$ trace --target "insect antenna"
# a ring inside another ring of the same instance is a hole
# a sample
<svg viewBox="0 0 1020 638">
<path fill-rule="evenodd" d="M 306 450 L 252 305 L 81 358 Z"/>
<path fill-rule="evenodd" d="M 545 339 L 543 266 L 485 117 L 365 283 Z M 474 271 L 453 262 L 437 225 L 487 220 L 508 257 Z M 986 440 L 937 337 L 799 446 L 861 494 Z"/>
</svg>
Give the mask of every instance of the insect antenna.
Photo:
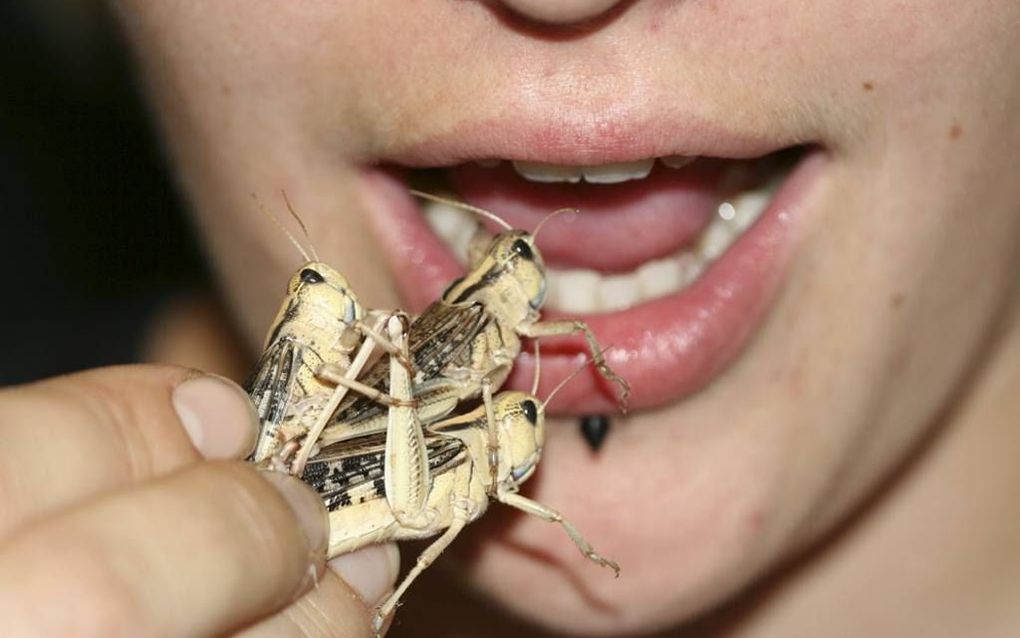
<svg viewBox="0 0 1020 638">
<path fill-rule="evenodd" d="M 277 228 L 281 230 L 288 239 L 300 253 L 306 262 L 312 261 L 305 249 L 301 245 L 289 230 L 270 212 L 264 207 L 261 201 L 255 193 L 251 193 L 251 197 L 256 203 L 259 209 Z"/>
<path fill-rule="evenodd" d="M 539 341 L 535 338 L 534 343 L 535 370 L 531 392 L 531 395 L 537 397 L 540 377 L 540 350 Z"/>
<path fill-rule="evenodd" d="M 560 390 L 570 381 L 574 378 L 591 363 L 594 362 L 592 358 L 586 356 L 583 363 L 569 375 L 565 378 L 553 389 L 542 403 L 542 408 L 549 403 Z M 609 349 L 608 347 L 602 349 L 600 355 L 604 356 Z"/>
<path fill-rule="evenodd" d="M 552 212 L 539 222 L 532 234 L 532 238 L 537 241 L 537 238 L 543 226 L 549 221 L 560 214 L 569 213 L 580 214 L 580 209 L 569 207 L 558 209 Z"/>
<path fill-rule="evenodd" d="M 284 189 L 281 189 L 281 194 L 287 208 L 292 217 L 293 217 L 300 227 L 307 241 L 309 251 L 316 261 L 320 261 L 319 257 L 311 239 L 310 235 L 306 226 L 293 207 Z"/>
<path fill-rule="evenodd" d="M 408 189 L 411 194 L 420 198 L 444 204 L 480 215 L 495 222 L 507 231 L 513 230 L 512 226 L 494 213 L 478 207 L 462 202 L 413 189 Z"/>
</svg>

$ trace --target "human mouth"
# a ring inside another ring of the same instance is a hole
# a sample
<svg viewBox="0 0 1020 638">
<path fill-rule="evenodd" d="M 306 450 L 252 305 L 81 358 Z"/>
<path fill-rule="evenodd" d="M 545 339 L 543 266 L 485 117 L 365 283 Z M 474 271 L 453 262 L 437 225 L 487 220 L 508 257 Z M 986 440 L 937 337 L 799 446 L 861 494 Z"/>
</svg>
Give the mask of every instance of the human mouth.
<svg viewBox="0 0 1020 638">
<path fill-rule="evenodd" d="M 553 202 L 574 201 L 583 214 L 552 223 L 543 230 L 541 247 L 547 266 L 548 291 L 545 310 L 577 314 L 594 314 L 625 310 L 685 290 L 760 217 L 789 166 L 775 157 L 728 166 L 716 161 L 702 160 L 702 166 L 687 168 L 697 158 L 670 158 L 594 167 L 578 167 L 513 163 L 513 169 L 486 162 L 479 166 L 461 166 L 443 171 L 457 195 L 501 213 L 515 227 L 534 228 L 549 212 Z M 424 202 L 422 210 L 428 225 L 464 267 L 472 242 L 481 242 L 491 234 L 471 212 L 438 202 Z M 544 186 L 534 189 L 520 181 L 544 184 L 631 184 L 616 188 L 607 203 L 605 188 L 583 186 L 564 189 Z M 550 202 L 533 201 L 544 191 Z M 614 212 L 605 214 L 607 204 Z"/>
<path fill-rule="evenodd" d="M 368 170 L 366 183 L 377 201 L 375 222 L 384 250 L 410 308 L 417 312 L 439 296 L 449 281 L 463 274 L 472 245 L 482 245 L 493 229 L 480 226 L 475 215 L 434 201 L 419 206 L 406 192 L 407 180 L 428 191 L 442 190 L 452 197 L 494 211 L 516 227 L 532 230 L 555 208 L 576 207 L 580 215 L 562 215 L 546 224 L 537 240 L 547 265 L 548 292 L 543 317 L 584 319 L 605 347 L 608 363 L 633 386 L 632 407 L 649 407 L 684 398 L 708 384 L 734 361 L 761 324 L 779 290 L 793 246 L 797 217 L 827 160 L 824 152 L 812 147 L 797 147 L 740 160 L 680 155 L 581 165 L 523 160 L 483 159 L 438 169 Z M 573 414 L 613 410 L 613 391 L 596 374 L 582 376 L 559 394 L 552 411 Z M 585 343 L 572 337 L 543 341 L 541 395 L 583 361 Z M 530 386 L 535 360 L 525 347 L 509 384 L 524 389 Z"/>
</svg>

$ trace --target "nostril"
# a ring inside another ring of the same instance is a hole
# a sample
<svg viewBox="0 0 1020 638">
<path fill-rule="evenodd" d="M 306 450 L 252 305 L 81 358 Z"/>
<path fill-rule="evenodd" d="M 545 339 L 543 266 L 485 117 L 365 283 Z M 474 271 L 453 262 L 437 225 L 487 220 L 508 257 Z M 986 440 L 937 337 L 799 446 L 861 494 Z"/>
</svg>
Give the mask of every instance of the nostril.
<svg viewBox="0 0 1020 638">
<path fill-rule="evenodd" d="M 621 1 L 619 0 L 501 0 L 503 4 L 513 11 L 525 17 L 535 21 L 553 24 L 567 24 L 586 21 L 602 14 Z"/>
</svg>

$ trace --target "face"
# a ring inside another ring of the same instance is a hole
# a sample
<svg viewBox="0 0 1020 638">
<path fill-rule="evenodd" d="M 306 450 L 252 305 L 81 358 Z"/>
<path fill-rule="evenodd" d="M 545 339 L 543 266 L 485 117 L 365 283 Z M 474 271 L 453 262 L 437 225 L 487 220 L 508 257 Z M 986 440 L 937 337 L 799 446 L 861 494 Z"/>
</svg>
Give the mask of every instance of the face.
<svg viewBox="0 0 1020 638">
<path fill-rule="evenodd" d="M 1006 0 L 877 2 L 564 2 L 281 2 L 226 0 L 218 2 L 120 2 L 185 188 L 194 204 L 232 305 L 256 349 L 296 260 L 290 247 L 250 204 L 253 190 L 272 208 L 273 194 L 284 188 L 307 224 L 323 259 L 344 273 L 366 306 L 420 309 L 463 271 L 457 262 L 471 235 L 456 213 L 419 205 L 405 190 L 410 181 L 493 210 L 528 231 L 556 207 L 578 207 L 582 213 L 549 220 L 537 242 L 548 267 L 549 313 L 586 318 L 609 351 L 606 359 L 633 387 L 632 407 L 598 455 L 587 450 L 571 420 L 551 419 L 543 462 L 528 486 L 528 495 L 561 511 L 624 571 L 616 581 L 589 564 L 555 525 L 519 518 L 487 538 L 468 566 L 470 579 L 502 604 L 538 622 L 582 633 L 646 630 L 679 624 L 729 598 L 817 539 L 841 519 L 918 443 L 980 352 L 979 344 L 1013 293 L 1020 233 L 1020 184 L 1008 159 L 1020 143 L 1020 38 L 1006 26 L 1020 21 L 1020 4 Z M 560 415 L 614 409 L 611 396 L 594 375 L 557 408 Z M 549 354 L 541 364 L 550 385 L 576 365 L 577 356 Z"/>
</svg>

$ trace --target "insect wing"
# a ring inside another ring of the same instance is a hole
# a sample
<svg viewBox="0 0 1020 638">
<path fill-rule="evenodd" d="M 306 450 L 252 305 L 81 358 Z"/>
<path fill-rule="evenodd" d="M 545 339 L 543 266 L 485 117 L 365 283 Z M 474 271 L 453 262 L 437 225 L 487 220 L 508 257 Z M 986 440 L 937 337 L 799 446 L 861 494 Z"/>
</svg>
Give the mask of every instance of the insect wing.
<svg viewBox="0 0 1020 638">
<path fill-rule="evenodd" d="M 309 461 L 302 479 L 319 493 L 328 511 L 385 497 L 385 434 L 377 433 L 360 437 L 329 446 Z M 432 435 L 426 438 L 426 444 L 430 473 L 433 477 L 451 470 L 468 460 L 468 450 L 462 441 L 453 437 Z"/>
<path fill-rule="evenodd" d="M 290 402 L 300 357 L 299 346 L 290 340 L 281 340 L 275 342 L 262 353 L 253 372 L 243 386 L 251 398 L 260 422 L 261 430 L 265 430 L 267 424 L 278 425 L 284 420 Z"/>
<path fill-rule="evenodd" d="M 257 440 L 256 450 L 251 459 L 258 461 L 265 457 L 276 443 L 275 439 L 277 432 L 286 419 L 291 416 L 295 403 L 309 395 L 310 389 L 305 387 L 302 378 L 311 379 L 316 368 L 321 362 L 321 358 L 312 349 L 293 339 L 285 337 L 272 343 L 261 355 L 253 372 L 243 386 L 251 398 L 260 422 L 260 430 Z"/>
<path fill-rule="evenodd" d="M 440 377 L 444 369 L 451 365 L 470 365 L 471 344 L 492 320 L 482 305 L 477 303 L 453 306 L 440 301 L 434 303 L 412 323 L 409 332 L 409 353 L 416 371 L 414 382 L 416 388 L 415 397 L 420 398 L 417 387 L 428 387 L 428 381 Z M 358 432 L 358 424 L 375 419 L 385 428 L 385 406 L 364 397 L 351 395 L 338 407 L 332 422 Z M 383 359 L 376 363 L 360 377 L 360 381 L 381 391 L 386 391 L 388 380 L 389 360 Z"/>
</svg>

